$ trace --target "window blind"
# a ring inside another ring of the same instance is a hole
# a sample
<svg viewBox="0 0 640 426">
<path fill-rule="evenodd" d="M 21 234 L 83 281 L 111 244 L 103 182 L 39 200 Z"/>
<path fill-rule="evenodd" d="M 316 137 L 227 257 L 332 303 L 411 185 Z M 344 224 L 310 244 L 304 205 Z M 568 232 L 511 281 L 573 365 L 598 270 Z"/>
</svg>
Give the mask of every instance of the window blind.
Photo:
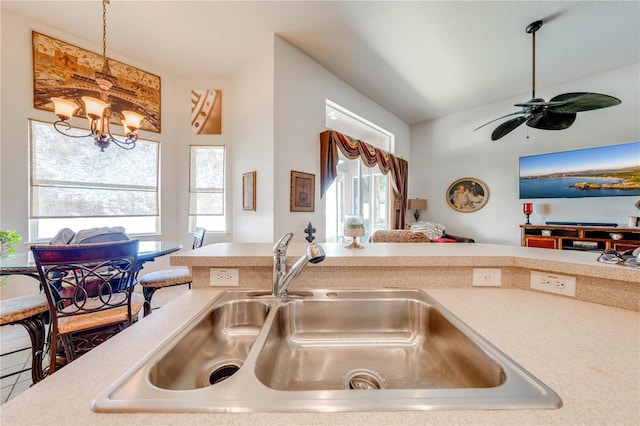
<svg viewBox="0 0 640 426">
<path fill-rule="evenodd" d="M 190 148 L 190 177 L 189 200 L 189 215 L 210 215 L 219 216 L 224 215 L 224 193 L 225 181 L 224 176 L 225 150 L 224 146 L 192 146 Z"/>
<path fill-rule="evenodd" d="M 125 150 L 112 145 L 103 152 L 94 145 L 91 138 L 78 139 L 65 136 L 56 131 L 52 124 L 30 120 L 30 218 L 110 217 L 121 216 L 159 216 L 159 195 L 158 191 L 159 173 L 159 142 L 138 139 L 135 149 Z M 85 129 L 72 129 L 79 134 L 87 134 Z"/>
</svg>

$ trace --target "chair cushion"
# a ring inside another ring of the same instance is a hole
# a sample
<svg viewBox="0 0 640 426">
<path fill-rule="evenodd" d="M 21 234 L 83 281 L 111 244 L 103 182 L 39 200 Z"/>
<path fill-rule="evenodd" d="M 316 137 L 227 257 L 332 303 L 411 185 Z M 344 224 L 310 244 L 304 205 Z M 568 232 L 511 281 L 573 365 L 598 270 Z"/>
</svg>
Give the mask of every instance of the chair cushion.
<svg viewBox="0 0 640 426">
<path fill-rule="evenodd" d="M 97 328 L 126 321 L 128 320 L 127 304 L 116 308 L 106 309 L 97 312 L 67 317 L 61 317 L 58 321 L 58 330 L 59 334 L 65 334 Z M 131 296 L 131 308 L 132 316 L 137 315 L 144 305 L 145 301 L 142 295 L 134 292 Z"/>
<path fill-rule="evenodd" d="M 187 268 L 175 268 L 151 272 L 143 276 L 139 279 L 139 283 L 144 287 L 166 287 L 174 285 L 185 284 L 192 282 L 192 276 L 190 270 Z"/>
<path fill-rule="evenodd" d="M 4 325 L 19 321 L 48 311 L 48 304 L 46 296 L 42 293 L 37 295 L 33 295 L 14 297 L 0 301 L 0 325 Z"/>
</svg>

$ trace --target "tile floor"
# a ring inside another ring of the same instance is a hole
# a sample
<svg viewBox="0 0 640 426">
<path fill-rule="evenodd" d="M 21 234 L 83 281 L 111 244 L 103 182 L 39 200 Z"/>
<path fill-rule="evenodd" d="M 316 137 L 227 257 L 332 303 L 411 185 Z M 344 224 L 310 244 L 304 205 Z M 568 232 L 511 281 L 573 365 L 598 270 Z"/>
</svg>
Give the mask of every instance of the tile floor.
<svg viewBox="0 0 640 426">
<path fill-rule="evenodd" d="M 30 340 L 24 327 L 18 325 L 16 326 L 6 326 L 0 328 L 0 353 L 7 354 L 0 358 L 0 376 L 4 376 L 11 373 L 22 370 L 26 370 L 24 372 L 0 379 L 1 395 L 0 405 L 18 395 L 22 392 L 30 387 L 32 382 L 30 369 L 31 365 L 31 357 Z M 154 309 L 159 307 L 169 302 L 183 292 L 188 290 L 188 286 L 184 285 L 158 290 L 154 295 L 152 301 L 152 305 Z"/>
</svg>

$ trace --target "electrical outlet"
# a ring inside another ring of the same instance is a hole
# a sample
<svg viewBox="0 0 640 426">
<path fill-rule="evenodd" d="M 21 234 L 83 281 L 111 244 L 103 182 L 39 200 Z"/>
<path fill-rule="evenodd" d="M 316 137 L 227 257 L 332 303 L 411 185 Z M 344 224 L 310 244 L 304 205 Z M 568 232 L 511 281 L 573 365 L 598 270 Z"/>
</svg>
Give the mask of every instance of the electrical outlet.
<svg viewBox="0 0 640 426">
<path fill-rule="evenodd" d="M 226 268 L 222 269 L 218 268 L 210 268 L 210 286 L 239 286 L 239 269 L 235 268 Z"/>
<path fill-rule="evenodd" d="M 531 271 L 530 276 L 530 288 L 532 289 L 573 297 L 575 297 L 576 285 L 576 278 L 572 276 L 568 276 L 535 271 Z"/>
<path fill-rule="evenodd" d="M 473 268 L 473 275 L 472 286 L 494 286 L 498 287 L 501 286 L 501 268 Z"/>
</svg>

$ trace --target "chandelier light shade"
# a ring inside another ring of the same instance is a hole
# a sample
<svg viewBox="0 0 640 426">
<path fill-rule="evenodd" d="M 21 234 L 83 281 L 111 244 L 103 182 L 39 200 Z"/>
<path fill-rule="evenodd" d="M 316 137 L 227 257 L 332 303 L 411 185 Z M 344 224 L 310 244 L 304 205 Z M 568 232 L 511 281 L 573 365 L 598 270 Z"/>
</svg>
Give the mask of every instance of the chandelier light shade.
<svg viewBox="0 0 640 426">
<path fill-rule="evenodd" d="M 115 80 L 110 71 L 106 55 L 106 6 L 110 0 L 103 0 L 103 64 L 102 71 L 94 78 L 99 88 L 100 99 L 88 96 L 80 97 L 87 118 L 89 122 L 90 134 L 76 135 L 68 133 L 72 126 L 68 122 L 80 105 L 77 101 L 56 97 L 50 98 L 54 105 L 54 112 L 60 119 L 54 123 L 55 129 L 66 136 L 78 138 L 93 137 L 95 144 L 103 151 L 112 143 L 124 149 L 134 149 L 138 137 L 137 132 L 145 116 L 133 111 L 123 111 L 119 114 L 123 116 L 122 124 L 125 136 L 123 140 L 119 139 L 112 134 L 110 127 L 113 113 L 108 102 L 109 90 L 113 87 Z"/>
</svg>

